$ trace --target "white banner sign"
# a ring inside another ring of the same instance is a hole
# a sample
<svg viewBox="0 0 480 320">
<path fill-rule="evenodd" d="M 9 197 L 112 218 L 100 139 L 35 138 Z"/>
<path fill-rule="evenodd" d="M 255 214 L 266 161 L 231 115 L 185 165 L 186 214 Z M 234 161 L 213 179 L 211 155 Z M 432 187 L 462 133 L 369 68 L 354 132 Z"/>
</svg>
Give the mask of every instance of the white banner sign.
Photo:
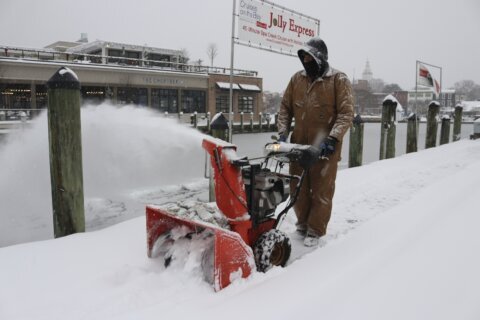
<svg viewBox="0 0 480 320">
<path fill-rule="evenodd" d="M 290 55 L 297 55 L 297 52 L 310 38 L 318 36 L 319 26 L 320 21 L 318 20 L 275 5 L 266 1 L 252 0 L 240 0 L 238 11 L 238 43 L 249 45 Z"/>
</svg>

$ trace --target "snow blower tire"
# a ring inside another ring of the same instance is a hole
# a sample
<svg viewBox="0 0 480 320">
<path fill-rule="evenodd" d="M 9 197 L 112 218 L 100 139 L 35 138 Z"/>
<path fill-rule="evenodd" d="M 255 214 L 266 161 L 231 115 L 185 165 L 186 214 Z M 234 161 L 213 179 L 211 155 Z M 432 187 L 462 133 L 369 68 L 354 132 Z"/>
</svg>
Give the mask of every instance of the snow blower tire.
<svg viewBox="0 0 480 320">
<path fill-rule="evenodd" d="M 290 256 L 291 250 L 291 245 L 290 240 L 286 234 L 279 230 L 273 229 L 264 233 L 259 237 L 254 246 L 254 254 L 257 270 L 264 273 L 274 266 L 285 266 Z"/>
</svg>

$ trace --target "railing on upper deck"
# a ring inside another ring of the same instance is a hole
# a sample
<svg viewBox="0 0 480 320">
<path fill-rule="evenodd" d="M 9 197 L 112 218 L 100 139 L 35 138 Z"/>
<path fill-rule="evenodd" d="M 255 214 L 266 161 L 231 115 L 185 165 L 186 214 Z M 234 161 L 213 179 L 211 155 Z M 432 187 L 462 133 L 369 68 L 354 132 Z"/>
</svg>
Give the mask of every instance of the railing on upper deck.
<svg viewBox="0 0 480 320">
<path fill-rule="evenodd" d="M 0 46 L 0 58 L 29 60 L 32 61 L 63 62 L 83 64 L 101 65 L 105 66 L 150 69 L 192 73 L 207 73 L 230 74 L 230 68 L 190 64 L 173 61 L 153 60 L 138 58 L 131 58 L 119 56 L 108 56 L 80 53 L 71 53 L 55 51 L 56 50 L 23 48 L 4 46 Z M 249 70 L 237 69 L 233 69 L 233 74 L 239 76 L 257 76 L 258 72 Z"/>
</svg>

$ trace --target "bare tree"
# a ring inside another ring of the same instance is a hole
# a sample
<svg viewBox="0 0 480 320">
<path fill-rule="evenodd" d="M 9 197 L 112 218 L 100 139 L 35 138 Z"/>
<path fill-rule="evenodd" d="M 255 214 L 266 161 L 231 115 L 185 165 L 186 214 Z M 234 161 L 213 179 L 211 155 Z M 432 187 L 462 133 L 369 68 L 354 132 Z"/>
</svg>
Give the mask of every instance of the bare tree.
<svg viewBox="0 0 480 320">
<path fill-rule="evenodd" d="M 210 43 L 207 48 L 207 55 L 211 62 L 211 67 L 213 67 L 213 63 L 215 58 L 218 54 L 218 49 L 216 44 L 214 43 Z"/>
<path fill-rule="evenodd" d="M 398 84 L 394 83 L 390 84 L 388 84 L 383 87 L 383 92 L 389 94 L 393 93 L 397 91 L 402 91 L 402 89 Z"/>
<path fill-rule="evenodd" d="M 480 99 L 480 85 L 476 84 L 474 81 L 470 80 L 463 80 L 455 83 L 454 86 L 456 93 L 461 97 L 466 100 L 471 100 L 471 101 Z"/>
</svg>

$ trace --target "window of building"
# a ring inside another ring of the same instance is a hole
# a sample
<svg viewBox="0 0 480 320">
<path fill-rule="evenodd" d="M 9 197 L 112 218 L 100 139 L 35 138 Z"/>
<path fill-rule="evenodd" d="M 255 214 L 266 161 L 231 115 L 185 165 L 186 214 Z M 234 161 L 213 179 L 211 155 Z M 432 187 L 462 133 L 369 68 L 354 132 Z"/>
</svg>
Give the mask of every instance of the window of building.
<svg viewBox="0 0 480 320">
<path fill-rule="evenodd" d="M 108 52 L 108 56 L 110 56 L 109 60 L 108 58 L 108 63 L 117 63 L 129 65 L 139 65 L 140 63 L 141 52 L 135 51 L 130 51 L 115 49 L 109 49 Z"/>
<path fill-rule="evenodd" d="M 140 52 L 132 51 L 125 51 L 125 58 L 127 58 L 129 59 L 125 59 L 125 64 L 130 65 L 139 65 L 140 63 L 139 58 L 140 60 Z"/>
<path fill-rule="evenodd" d="M 170 63 L 171 59 L 171 56 L 167 55 L 148 53 L 146 59 L 149 60 L 146 64 L 150 66 L 170 67 L 172 64 Z"/>
<path fill-rule="evenodd" d="M 122 57 L 122 51 L 120 50 L 113 49 L 109 49 L 107 53 L 108 56 L 113 57 Z M 108 61 L 108 63 L 119 63 L 120 61 L 120 59 L 118 58 L 109 58 Z"/>
<path fill-rule="evenodd" d="M 178 113 L 178 90 L 174 89 L 152 89 L 152 107 L 162 112 L 174 113 Z"/>
<path fill-rule="evenodd" d="M 102 62 L 102 58 L 100 57 L 102 53 L 102 51 L 101 50 L 98 50 L 91 52 L 90 55 L 93 55 L 89 57 L 89 60 L 93 63 L 97 63 L 101 64 Z"/>
<path fill-rule="evenodd" d="M 148 103 L 148 92 L 146 88 L 136 88 L 130 87 L 128 88 L 118 88 L 117 91 L 117 98 L 118 104 L 133 104 L 146 106 Z"/>
<path fill-rule="evenodd" d="M 106 92 L 105 87 L 91 86 L 82 86 L 81 89 L 81 95 L 84 103 L 97 105 L 102 103 L 103 102 L 104 102 L 106 96 Z"/>
<path fill-rule="evenodd" d="M 216 113 L 220 112 L 229 114 L 228 113 L 229 111 L 229 96 L 227 95 L 222 95 L 220 94 L 216 96 Z"/>
<path fill-rule="evenodd" d="M 182 106 L 181 111 L 184 113 L 194 113 L 192 112 L 205 113 L 206 111 L 206 92 L 199 90 L 182 90 Z"/>
<path fill-rule="evenodd" d="M 36 105 L 37 109 L 42 109 L 47 108 L 48 104 L 47 88 L 46 85 L 36 85 Z"/>
<path fill-rule="evenodd" d="M 30 85 L 26 84 L 2 84 L 0 87 L 0 93 L 1 97 L 0 104 L 0 108 L 5 109 L 27 109 L 31 108 L 31 94 Z"/>
<path fill-rule="evenodd" d="M 247 113 L 253 112 L 254 108 L 254 100 L 253 96 L 241 96 L 239 97 L 238 106 L 238 112 L 242 112 Z"/>
</svg>

